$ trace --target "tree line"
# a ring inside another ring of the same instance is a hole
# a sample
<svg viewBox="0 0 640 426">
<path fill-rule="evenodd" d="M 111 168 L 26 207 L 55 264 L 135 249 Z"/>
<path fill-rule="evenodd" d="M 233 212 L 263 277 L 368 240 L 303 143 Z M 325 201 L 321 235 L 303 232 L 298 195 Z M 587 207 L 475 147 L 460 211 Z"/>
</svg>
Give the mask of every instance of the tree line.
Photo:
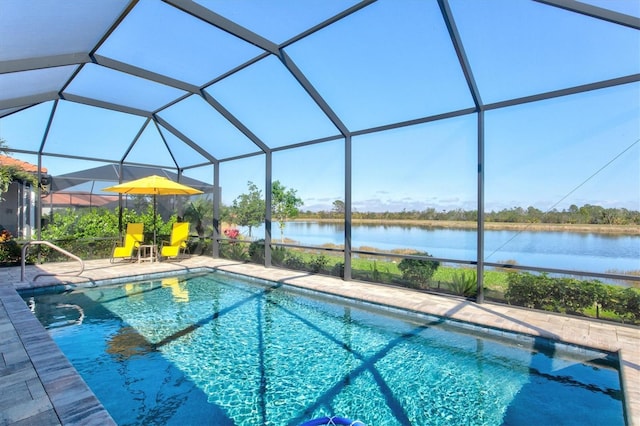
<svg viewBox="0 0 640 426">
<path fill-rule="evenodd" d="M 510 223 L 571 224 L 616 225 L 640 225 L 640 211 L 623 208 L 607 208 L 597 205 L 585 204 L 581 206 L 571 205 L 568 209 L 543 211 L 531 206 L 525 209 L 521 207 L 506 208 L 498 211 L 485 212 L 485 222 Z M 283 232 L 284 221 L 297 217 L 303 219 L 343 219 L 346 206 L 342 200 L 334 200 L 331 210 L 317 211 L 303 211 L 299 210 L 303 203 L 296 190 L 284 187 L 279 181 L 274 181 L 272 191 L 273 220 L 278 221 Z M 246 226 L 250 229 L 263 223 L 265 206 L 263 194 L 254 183 L 248 181 L 248 192 L 238 196 L 230 206 L 222 206 L 222 219 L 240 226 Z M 477 210 L 438 210 L 433 207 L 422 210 L 405 210 L 397 212 L 352 212 L 352 219 L 393 220 L 474 221 L 478 219 Z"/>
<path fill-rule="evenodd" d="M 526 209 L 520 207 L 516 207 L 495 211 L 485 212 L 485 222 L 514 223 L 572 224 L 619 225 L 640 225 L 640 211 L 623 208 L 607 208 L 596 205 L 586 204 L 580 207 L 573 205 L 566 209 L 561 210 L 553 209 L 549 211 L 544 211 L 531 206 Z M 390 220 L 425 220 L 448 221 L 477 221 L 478 217 L 477 210 L 465 210 L 461 209 L 449 210 L 437 210 L 433 208 L 428 208 L 424 210 L 405 210 L 398 212 L 352 212 L 352 218 L 357 219 Z M 309 211 L 301 212 L 300 217 L 309 219 L 342 218 L 344 214 L 344 204 L 340 199 L 333 203 L 333 210 L 313 212 Z"/>
</svg>

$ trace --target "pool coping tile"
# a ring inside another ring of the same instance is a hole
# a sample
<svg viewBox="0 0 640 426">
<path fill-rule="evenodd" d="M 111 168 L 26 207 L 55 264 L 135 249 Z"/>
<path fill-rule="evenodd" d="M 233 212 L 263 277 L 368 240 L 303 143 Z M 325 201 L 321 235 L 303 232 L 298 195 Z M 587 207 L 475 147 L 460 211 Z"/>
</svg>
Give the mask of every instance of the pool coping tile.
<svg viewBox="0 0 640 426">
<path fill-rule="evenodd" d="M 4 329 L 10 323 L 13 327 L 13 335 L 9 340 L 13 343 L 5 345 L 5 339 L 0 344 L 0 350 L 6 363 L 0 370 L 0 393 L 4 394 L 11 391 L 11 386 L 22 382 L 30 394 L 17 404 L 6 401 L 0 406 L 0 424 L 49 425 L 53 424 L 72 425 L 88 424 L 111 425 L 116 424 L 40 323 L 31 312 L 17 292 L 13 289 L 13 294 L 2 290 L 0 297 L 0 308 L 7 314 L 0 317 Z M 19 365 L 15 373 L 6 375 L 15 365 Z M 19 364 L 6 361 L 14 358 L 21 359 Z M 6 282 L 0 285 L 6 287 Z"/>
</svg>

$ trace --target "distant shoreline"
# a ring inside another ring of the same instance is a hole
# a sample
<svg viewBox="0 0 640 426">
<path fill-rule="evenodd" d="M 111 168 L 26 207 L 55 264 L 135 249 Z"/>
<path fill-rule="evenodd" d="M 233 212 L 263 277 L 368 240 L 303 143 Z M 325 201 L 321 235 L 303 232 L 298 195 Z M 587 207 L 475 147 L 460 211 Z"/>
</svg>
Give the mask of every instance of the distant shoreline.
<svg viewBox="0 0 640 426">
<path fill-rule="evenodd" d="M 485 230 L 533 231 L 560 232 L 591 233 L 617 235 L 629 235 L 631 236 L 640 235 L 640 225 L 604 225 L 580 224 L 525 223 L 485 222 L 484 226 Z M 477 222 L 467 221 L 423 220 L 417 220 L 353 219 L 351 224 L 358 225 L 378 225 L 411 226 L 430 228 L 451 229 L 477 229 Z M 321 218 L 297 218 L 291 220 L 297 222 L 336 223 L 342 223 L 343 219 Z"/>
</svg>

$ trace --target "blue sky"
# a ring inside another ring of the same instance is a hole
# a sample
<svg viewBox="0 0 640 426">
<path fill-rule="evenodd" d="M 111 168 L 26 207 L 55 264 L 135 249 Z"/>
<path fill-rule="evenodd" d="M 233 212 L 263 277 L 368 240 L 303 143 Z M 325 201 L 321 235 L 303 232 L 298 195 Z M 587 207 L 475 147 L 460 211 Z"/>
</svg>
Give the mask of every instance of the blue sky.
<svg viewBox="0 0 640 426">
<path fill-rule="evenodd" d="M 587 203 L 640 210 L 640 82 L 622 86 L 491 111 L 485 113 L 485 204 L 487 210 L 531 205 L 543 210 Z M 382 0 L 284 49 L 351 132 L 474 106 L 435 2 Z M 640 32 L 529 1 L 474 2 L 451 0 L 451 5 L 483 102 L 490 103 L 640 73 Z M 477 115 L 473 115 L 353 137 L 353 206 L 355 211 L 476 209 L 477 203 Z M 259 49 L 158 2 L 143 0 L 96 54 L 138 66 L 199 86 L 260 53 Z M 276 147 L 337 135 L 338 131 L 274 55 L 204 89 L 268 146 Z M 141 117 L 64 101 L 59 103 L 44 152 L 119 160 L 146 121 Z M 308 210 L 329 209 L 335 199 L 344 199 L 344 142 L 340 140 L 273 153 L 273 178 L 298 191 Z M 259 2 L 204 1 L 199 2 L 278 44 L 355 3 L 347 1 L 298 3 L 289 1 Z M 157 113 L 219 159 L 258 151 L 252 142 L 196 95 Z M 86 65 L 64 92 L 152 111 L 183 92 L 95 65 Z M 177 163 L 191 167 L 206 160 L 163 128 L 164 141 L 151 122 L 127 157 L 128 162 L 174 165 L 165 144 L 172 148 Z M 0 135 L 12 148 L 38 150 L 52 105 L 51 101 L 0 119 Z M 264 155 L 221 164 L 222 201 L 228 203 L 245 190 L 248 180 L 264 187 Z M 43 163 L 54 176 L 103 164 L 44 156 Z M 640 17 L 640 2 L 612 1 L 591 3 Z M 43 88 L 70 75 L 66 68 L 33 78 Z M 211 181 L 211 166 L 186 170 L 189 177 Z M 17 157 L 36 164 L 35 155 L 13 154 Z"/>
</svg>

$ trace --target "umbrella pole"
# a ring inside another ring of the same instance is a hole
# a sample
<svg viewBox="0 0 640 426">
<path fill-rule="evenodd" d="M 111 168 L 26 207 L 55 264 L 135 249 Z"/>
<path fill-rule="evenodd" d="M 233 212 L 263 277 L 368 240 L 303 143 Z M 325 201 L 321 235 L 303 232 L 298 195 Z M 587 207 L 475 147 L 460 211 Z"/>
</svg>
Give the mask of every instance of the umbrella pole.
<svg viewBox="0 0 640 426">
<path fill-rule="evenodd" d="M 153 197 L 153 244 L 156 245 L 156 194 L 154 194 Z"/>
</svg>

